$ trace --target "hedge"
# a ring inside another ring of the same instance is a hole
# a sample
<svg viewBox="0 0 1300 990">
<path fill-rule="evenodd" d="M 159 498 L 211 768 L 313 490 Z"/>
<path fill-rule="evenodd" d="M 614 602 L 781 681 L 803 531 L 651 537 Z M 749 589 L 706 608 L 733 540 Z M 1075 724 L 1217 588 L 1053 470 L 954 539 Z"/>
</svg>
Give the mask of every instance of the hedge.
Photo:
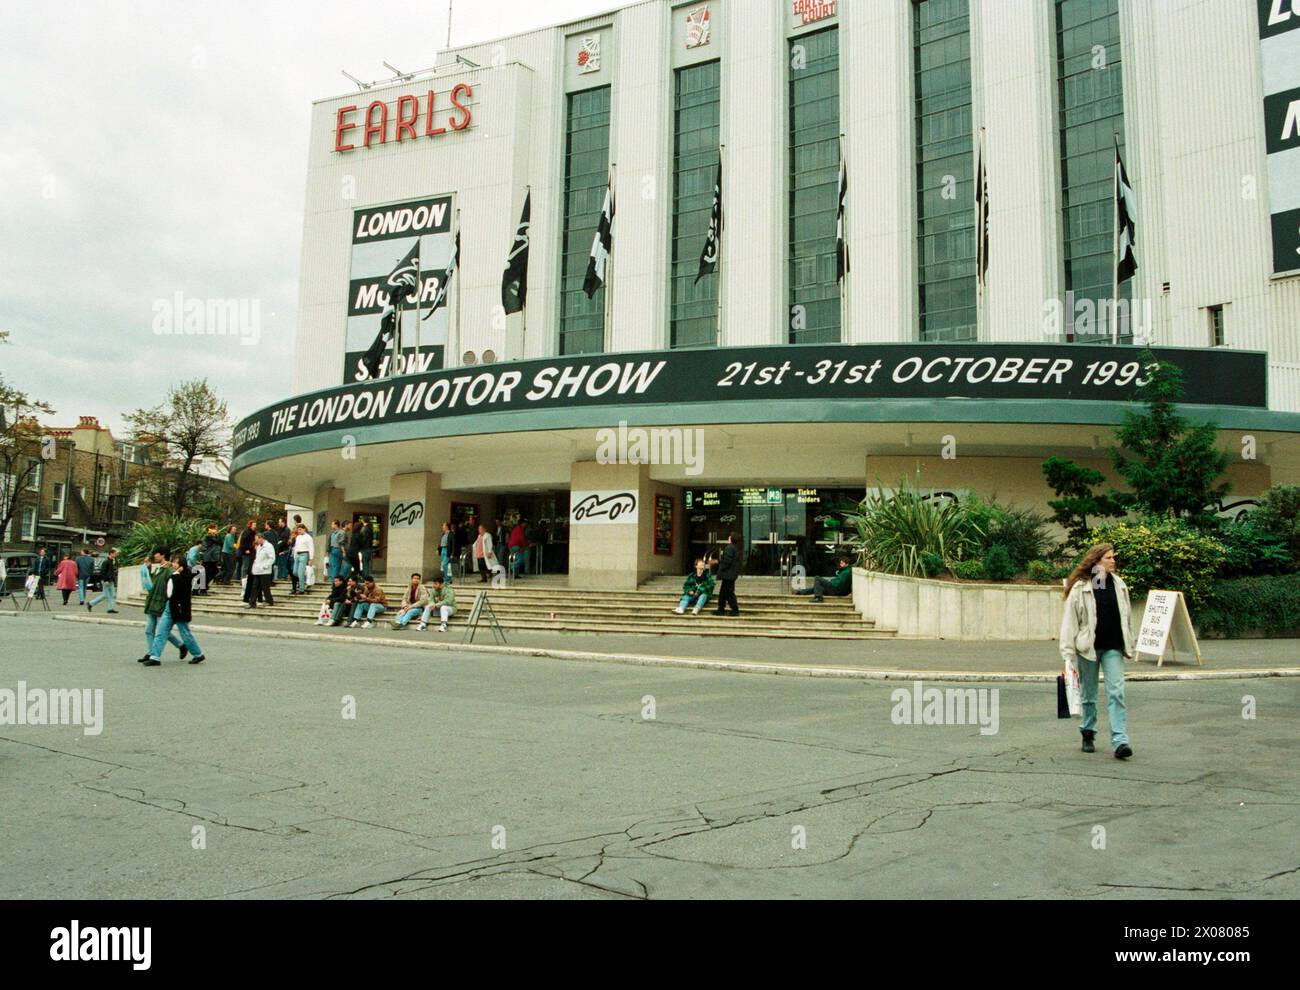
<svg viewBox="0 0 1300 990">
<path fill-rule="evenodd" d="M 1216 633 L 1232 639 L 1248 632 L 1259 632 L 1269 635 L 1277 635 L 1300 629 L 1300 574 L 1281 576 L 1253 577 L 1216 581 L 1210 586 L 1206 604 L 1192 614 L 1201 633 Z"/>
</svg>

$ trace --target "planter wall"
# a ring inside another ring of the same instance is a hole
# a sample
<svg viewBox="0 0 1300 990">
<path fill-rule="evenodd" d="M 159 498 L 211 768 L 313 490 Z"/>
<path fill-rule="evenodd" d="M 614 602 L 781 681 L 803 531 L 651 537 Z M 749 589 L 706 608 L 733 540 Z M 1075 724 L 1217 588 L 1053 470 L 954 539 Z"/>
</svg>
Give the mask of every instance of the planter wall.
<svg viewBox="0 0 1300 990">
<path fill-rule="evenodd" d="M 862 617 L 884 630 L 894 630 L 899 638 L 1001 641 L 1053 641 L 1058 638 L 1063 604 L 1060 585 L 1017 585 L 943 581 L 886 574 L 855 567 L 853 581 L 853 604 Z"/>
</svg>

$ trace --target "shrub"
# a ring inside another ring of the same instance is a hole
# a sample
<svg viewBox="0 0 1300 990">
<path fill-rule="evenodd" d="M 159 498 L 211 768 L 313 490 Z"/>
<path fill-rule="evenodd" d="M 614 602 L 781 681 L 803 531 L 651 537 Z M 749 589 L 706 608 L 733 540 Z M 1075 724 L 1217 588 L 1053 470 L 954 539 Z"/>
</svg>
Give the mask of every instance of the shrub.
<svg viewBox="0 0 1300 990">
<path fill-rule="evenodd" d="M 994 544 L 988 548 L 983 558 L 982 564 L 984 575 L 987 579 L 995 581 L 1006 581 L 1011 579 L 1017 571 L 1007 547 L 1001 544 Z"/>
<path fill-rule="evenodd" d="M 1059 583 L 1061 579 L 1067 577 L 1072 569 L 1069 565 L 1045 560 L 1030 561 L 1027 567 L 1027 574 L 1030 580 L 1036 583 Z"/>
<path fill-rule="evenodd" d="M 929 551 L 925 551 L 920 556 L 920 562 L 922 574 L 928 578 L 933 577 L 942 572 L 945 566 L 945 562 L 940 554 Z"/>
<path fill-rule="evenodd" d="M 959 579 L 976 581 L 984 579 L 984 561 L 977 559 L 969 559 L 952 562 L 949 566 L 953 575 Z"/>
<path fill-rule="evenodd" d="M 1268 634 L 1282 634 L 1300 628 L 1300 574 L 1271 577 L 1252 577 L 1215 582 L 1210 586 L 1207 603 L 1196 615 L 1197 624 L 1203 633 L 1214 633 L 1233 638 L 1249 631 L 1259 631 Z"/>
<path fill-rule="evenodd" d="M 978 550 L 978 544 L 972 540 L 967 522 L 956 503 L 931 497 L 919 488 L 919 472 L 915 484 L 903 478 L 894 494 L 886 495 L 879 491 L 869 492 L 860 504 L 859 512 L 846 514 L 846 520 L 858 533 L 850 543 L 862 553 L 865 563 L 882 571 L 918 577 L 923 573 L 922 554 L 931 553 L 948 562 L 966 558 Z"/>
<path fill-rule="evenodd" d="M 1005 548 L 1016 571 L 1024 570 L 1030 562 L 1046 555 L 1051 549 L 1051 541 L 1048 535 L 1046 517 L 1029 509 L 1004 508 L 988 530 L 986 538 L 986 549 L 998 544 Z"/>
<path fill-rule="evenodd" d="M 1223 543 L 1226 551 L 1217 576 L 1229 578 L 1281 573 L 1292 569 L 1292 558 L 1285 539 L 1262 529 L 1249 515 L 1234 521 L 1219 519 L 1209 532 Z"/>
<path fill-rule="evenodd" d="M 1139 598 L 1152 588 L 1182 591 L 1194 614 L 1206 603 L 1211 582 L 1225 555 L 1224 545 L 1214 537 L 1201 532 L 1185 521 L 1164 517 L 1151 518 L 1107 524 L 1092 530 L 1092 542 L 1114 544 L 1119 572 L 1129 587 L 1132 597 Z"/>
<path fill-rule="evenodd" d="M 164 548 L 168 553 L 183 552 L 204 535 L 207 523 L 199 519 L 170 517 L 161 517 L 134 524 L 117 544 L 120 559 L 123 564 L 144 563 L 156 548 Z"/>
<path fill-rule="evenodd" d="M 1259 506 L 1247 518 L 1265 532 L 1281 539 L 1286 543 L 1291 562 L 1291 569 L 1300 568 L 1300 486 L 1275 485 L 1267 490 L 1261 498 Z"/>
</svg>

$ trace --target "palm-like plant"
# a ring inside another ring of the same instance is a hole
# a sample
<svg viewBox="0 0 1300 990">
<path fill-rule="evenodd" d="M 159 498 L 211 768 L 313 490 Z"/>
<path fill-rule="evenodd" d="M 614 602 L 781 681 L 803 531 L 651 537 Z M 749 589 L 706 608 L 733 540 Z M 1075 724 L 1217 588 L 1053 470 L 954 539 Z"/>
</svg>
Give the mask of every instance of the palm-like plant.
<svg viewBox="0 0 1300 990">
<path fill-rule="evenodd" d="M 935 497 L 933 492 L 922 492 L 918 472 L 914 482 L 902 478 L 892 495 L 879 490 L 868 493 L 859 506 L 859 512 L 846 514 L 846 520 L 856 531 L 857 536 L 849 541 L 860 551 L 866 565 L 882 571 L 910 576 L 923 576 L 922 554 L 935 554 L 947 564 L 977 553 L 983 533 L 954 500 Z"/>
</svg>

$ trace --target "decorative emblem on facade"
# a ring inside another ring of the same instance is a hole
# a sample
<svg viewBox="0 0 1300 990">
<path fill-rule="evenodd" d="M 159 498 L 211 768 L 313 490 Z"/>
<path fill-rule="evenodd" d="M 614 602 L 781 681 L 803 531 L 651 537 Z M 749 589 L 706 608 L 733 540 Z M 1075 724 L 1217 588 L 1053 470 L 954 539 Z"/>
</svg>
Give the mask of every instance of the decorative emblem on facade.
<svg viewBox="0 0 1300 990">
<path fill-rule="evenodd" d="M 708 5 L 686 13 L 687 28 L 686 49 L 695 49 L 709 45 L 711 40 L 711 24 L 710 13 Z"/>
<path fill-rule="evenodd" d="M 601 36 L 597 34 L 582 38 L 577 56 L 577 65 L 579 74 L 587 74 L 601 71 Z"/>
</svg>

